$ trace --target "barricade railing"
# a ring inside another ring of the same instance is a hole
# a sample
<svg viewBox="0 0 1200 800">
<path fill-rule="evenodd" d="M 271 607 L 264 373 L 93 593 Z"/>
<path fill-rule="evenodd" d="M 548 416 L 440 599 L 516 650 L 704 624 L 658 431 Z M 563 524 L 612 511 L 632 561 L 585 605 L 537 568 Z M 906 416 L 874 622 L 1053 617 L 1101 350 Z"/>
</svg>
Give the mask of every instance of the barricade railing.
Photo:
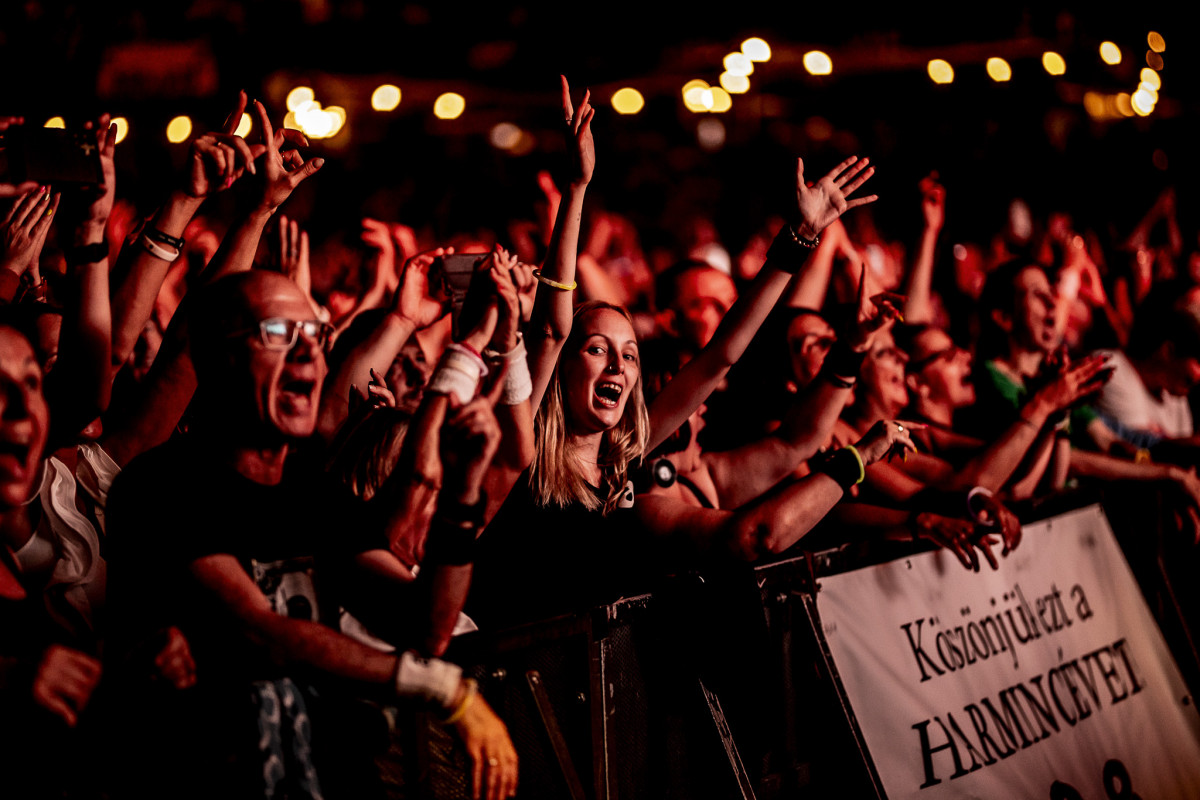
<svg viewBox="0 0 1200 800">
<path fill-rule="evenodd" d="M 678 576 L 651 594 L 628 598 L 581 615 L 545 621 L 497 633 L 475 633 L 457 640 L 450 654 L 480 681 L 481 690 L 507 723 L 521 759 L 521 797 L 593 800 L 623 798 L 882 797 L 886 794 L 824 636 L 816 604 L 822 579 L 872 565 L 907 558 L 930 548 L 890 545 L 868 551 L 840 548 L 796 555 L 753 567 L 731 564 L 700 575 Z M 1200 670 L 1185 603 L 1194 597 L 1197 580 L 1181 581 L 1179 576 L 1196 557 L 1184 548 L 1158 493 L 1120 487 L 1097 494 L 1068 494 L 1021 512 L 1025 522 L 1050 517 L 1100 500 L 1179 667 L 1193 687 Z M 414 797 L 469 798 L 459 745 L 431 728 L 417 745 L 419 779 L 412 788 Z"/>
</svg>

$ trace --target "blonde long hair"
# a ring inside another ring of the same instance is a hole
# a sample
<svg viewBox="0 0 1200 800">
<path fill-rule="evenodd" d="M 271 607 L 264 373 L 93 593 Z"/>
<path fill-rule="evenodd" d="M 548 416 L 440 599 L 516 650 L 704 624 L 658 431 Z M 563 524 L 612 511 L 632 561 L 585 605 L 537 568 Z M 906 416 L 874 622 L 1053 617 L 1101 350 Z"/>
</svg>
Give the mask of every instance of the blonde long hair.
<svg viewBox="0 0 1200 800">
<path fill-rule="evenodd" d="M 649 438 L 650 422 L 643 396 L 641 371 L 629 393 L 624 412 L 618 424 L 603 434 L 598 460 L 601 476 L 601 488 L 604 499 L 598 498 L 575 465 L 575 458 L 569 443 L 569 433 L 560 380 L 560 369 L 563 358 L 571 358 L 586 332 L 579 323 L 586 314 L 603 309 L 617 311 L 633 326 L 633 319 L 623 307 L 602 301 L 591 301 L 579 305 L 574 312 L 572 329 L 553 372 L 545 397 L 535 416 L 536 454 L 530 480 L 534 498 L 539 505 L 564 507 L 577 502 L 592 510 L 599 510 L 606 515 L 616 508 L 628 481 L 630 466 L 642 458 Z"/>
</svg>

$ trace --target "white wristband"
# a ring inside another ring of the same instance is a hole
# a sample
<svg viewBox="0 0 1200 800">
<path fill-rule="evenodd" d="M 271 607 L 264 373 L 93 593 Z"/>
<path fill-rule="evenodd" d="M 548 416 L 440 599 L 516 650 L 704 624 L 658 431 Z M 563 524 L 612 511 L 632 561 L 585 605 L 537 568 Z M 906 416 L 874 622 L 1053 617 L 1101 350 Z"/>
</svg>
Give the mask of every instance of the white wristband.
<svg viewBox="0 0 1200 800">
<path fill-rule="evenodd" d="M 452 708 L 462 680 L 462 667 L 435 658 L 425 659 L 416 655 L 411 651 L 404 651 L 399 657 L 394 680 L 396 696 L 403 698 L 416 698 L 435 704 L 448 711 Z"/>
<path fill-rule="evenodd" d="M 141 238 L 141 244 L 149 253 L 157 258 L 170 262 L 174 261 L 181 255 L 178 249 L 166 247 L 143 234 Z"/>
<path fill-rule="evenodd" d="M 532 381 L 527 359 L 527 353 L 523 339 L 519 339 L 517 345 L 503 356 L 507 362 L 507 371 L 504 376 L 504 384 L 500 398 L 498 403 L 509 406 L 519 405 L 530 398 L 532 394 Z"/>
<path fill-rule="evenodd" d="M 977 522 L 982 525 L 990 525 L 995 522 L 983 507 L 978 508 L 972 501 L 977 497 L 993 498 L 993 491 L 981 486 L 975 486 L 967 493 L 966 504 L 969 515 Z"/>
<path fill-rule="evenodd" d="M 427 392 L 451 395 L 464 405 L 474 399 L 482 372 L 480 361 L 472 355 L 451 349 L 447 349 L 429 383 Z"/>
</svg>

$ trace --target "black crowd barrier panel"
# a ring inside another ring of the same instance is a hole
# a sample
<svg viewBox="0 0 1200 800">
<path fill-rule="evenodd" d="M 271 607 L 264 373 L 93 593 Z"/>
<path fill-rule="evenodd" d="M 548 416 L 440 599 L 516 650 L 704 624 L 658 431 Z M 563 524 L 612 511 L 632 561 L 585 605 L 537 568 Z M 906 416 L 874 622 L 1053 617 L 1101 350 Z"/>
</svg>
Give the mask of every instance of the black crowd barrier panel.
<svg viewBox="0 0 1200 800">
<path fill-rule="evenodd" d="M 506 722 L 521 759 L 519 797 L 588 800 L 643 798 L 700 798 L 704 800 L 884 796 L 824 640 L 814 606 L 821 577 L 913 554 L 916 547 L 892 547 L 866 554 L 837 549 L 805 554 L 754 567 L 727 567 L 672 579 L 652 594 L 627 598 L 584 615 L 547 621 L 494 635 L 474 634 L 459 638 L 450 654 L 480 681 L 481 691 Z M 1027 523 L 1085 506 L 1099 499 L 1186 680 L 1194 691 L 1200 675 L 1194 632 L 1197 587 L 1194 549 L 1176 527 L 1160 493 L 1120 487 L 1098 496 L 1069 495 L 1021 513 Z M 431 721 L 421 727 L 414 746 L 416 780 L 406 787 L 405 796 L 454 800 L 471 797 L 463 747 Z"/>
</svg>

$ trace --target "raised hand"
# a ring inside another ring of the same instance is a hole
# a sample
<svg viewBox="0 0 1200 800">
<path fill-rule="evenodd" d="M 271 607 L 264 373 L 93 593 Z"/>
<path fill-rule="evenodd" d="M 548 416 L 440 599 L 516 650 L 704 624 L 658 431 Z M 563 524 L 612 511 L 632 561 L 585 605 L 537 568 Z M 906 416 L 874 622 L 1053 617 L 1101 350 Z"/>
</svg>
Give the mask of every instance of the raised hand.
<svg viewBox="0 0 1200 800">
<path fill-rule="evenodd" d="M 370 265 L 374 272 L 374 285 L 385 294 L 393 293 L 399 284 L 399 278 L 396 272 L 396 250 L 390 225 L 381 221 L 364 217 L 362 221 L 363 230 L 360 237 L 361 241 L 371 250 Z"/>
<path fill-rule="evenodd" d="M 980 495 L 977 501 L 986 515 L 991 521 L 992 528 L 1002 536 L 1003 546 L 1001 555 L 1006 556 L 1019 545 L 1022 537 L 1022 528 L 1019 518 L 994 496 Z"/>
<path fill-rule="evenodd" d="M 50 194 L 49 187 L 40 187 L 26 193 L 15 201 L 0 223 L 0 268 L 7 269 L 20 276 L 36 266 L 60 199 L 59 193 Z"/>
<path fill-rule="evenodd" d="M 939 231 L 943 228 L 945 219 L 945 189 L 938 181 L 938 175 L 936 171 L 931 173 L 920 181 L 919 188 L 921 195 L 921 207 L 926 227 L 935 231 Z"/>
<path fill-rule="evenodd" d="M 590 123 L 594 115 L 594 110 L 590 105 L 590 90 L 586 91 L 578 109 L 574 109 L 570 96 L 570 89 L 566 76 L 561 76 L 562 107 L 567 137 L 568 152 L 571 158 L 569 182 L 575 185 L 587 185 L 592 178 L 595 165 L 594 143 L 590 127 Z"/>
<path fill-rule="evenodd" d="M 852 350 L 863 352 L 869 350 L 876 333 L 889 327 L 897 320 L 904 320 L 896 305 L 905 303 L 906 297 L 888 291 L 868 297 L 866 289 L 867 280 L 866 265 L 862 262 L 857 289 L 856 315 L 853 326 L 842 332 L 842 337 Z"/>
<path fill-rule="evenodd" d="M 519 295 L 513 276 L 513 271 L 517 264 L 517 259 L 498 243 L 482 267 L 488 271 L 488 277 L 494 288 L 498 301 L 498 322 L 490 345 L 492 349 L 501 352 L 508 352 L 517 346 L 522 314 Z"/>
<path fill-rule="evenodd" d="M 101 665 L 98 660 L 81 652 L 58 645 L 51 645 L 44 653 L 35 673 L 32 688 L 34 702 L 62 719 L 68 726 L 73 727 L 77 724 L 79 714 L 84 710 L 101 676 Z"/>
<path fill-rule="evenodd" d="M 82 238 L 86 241 L 103 240 L 105 228 L 115 200 L 115 170 L 114 155 L 116 135 L 116 126 L 112 124 L 110 114 L 105 114 L 100 117 L 95 126 L 97 146 L 103 179 L 102 184 L 84 212 L 81 228 L 87 231 Z M 93 126 L 88 122 L 84 127 L 90 131 Z"/>
<path fill-rule="evenodd" d="M 513 267 L 511 275 L 518 294 L 518 302 L 521 314 L 521 324 L 525 324 L 530 321 L 537 290 L 538 282 L 533 273 L 534 266 L 518 261 Z"/>
<path fill-rule="evenodd" d="M 811 240 L 848 210 L 873 202 L 878 199 L 877 195 L 851 199 L 846 199 L 874 174 L 874 168 L 868 166 L 869 159 L 852 156 L 839 164 L 811 187 L 806 184 L 804 177 L 804 164 L 802 159 L 797 158 L 796 179 L 797 204 L 801 220 L 796 232 L 802 237 Z"/>
<path fill-rule="evenodd" d="M 241 91 L 236 106 L 226 118 L 221 131 L 207 133 L 194 140 L 190 147 L 187 172 L 184 176 L 183 191 L 189 197 L 202 199 L 229 188 L 246 172 L 256 174 L 255 159 L 262 155 L 267 149 L 265 144 L 249 145 L 242 137 L 234 135 L 247 105 L 246 93 Z"/>
<path fill-rule="evenodd" d="M 855 445 L 865 465 L 873 464 L 886 457 L 890 458 L 900 453 L 906 460 L 909 449 L 916 454 L 917 449 L 910 436 L 914 429 L 923 429 L 927 426 L 920 423 L 892 420 L 880 420 L 875 423 Z"/>
<path fill-rule="evenodd" d="M 1112 374 L 1108 368 L 1108 358 L 1102 355 L 1092 355 L 1066 367 L 1051 380 L 1035 392 L 1034 399 L 1046 403 L 1051 413 L 1067 410 L 1089 395 L 1099 391 Z"/>
<path fill-rule="evenodd" d="M 324 158 L 316 157 L 305 161 L 295 149 L 286 153 L 281 150 L 286 141 L 307 146 L 307 139 L 297 131 L 286 129 L 275 130 L 262 103 L 256 99 L 253 104 L 258 119 L 265 149 L 263 153 L 261 166 L 256 171 L 261 183 L 260 207 L 272 212 L 285 202 L 299 184 L 317 172 L 324 165 Z"/>
<path fill-rule="evenodd" d="M 311 299 L 311 275 L 309 241 L 308 233 L 301 229 L 297 221 L 281 214 L 279 218 L 279 235 L 276 241 L 277 245 L 276 256 L 282 273 L 288 277 Z"/>
<path fill-rule="evenodd" d="M 401 286 L 395 297 L 394 313 L 412 321 L 417 329 L 423 329 L 440 319 L 447 313 L 449 300 L 440 284 L 434 291 L 429 278 L 429 271 L 434 262 L 443 255 L 453 254 L 454 248 L 439 248 L 418 254 L 409 259 L 404 266 Z"/>
</svg>

